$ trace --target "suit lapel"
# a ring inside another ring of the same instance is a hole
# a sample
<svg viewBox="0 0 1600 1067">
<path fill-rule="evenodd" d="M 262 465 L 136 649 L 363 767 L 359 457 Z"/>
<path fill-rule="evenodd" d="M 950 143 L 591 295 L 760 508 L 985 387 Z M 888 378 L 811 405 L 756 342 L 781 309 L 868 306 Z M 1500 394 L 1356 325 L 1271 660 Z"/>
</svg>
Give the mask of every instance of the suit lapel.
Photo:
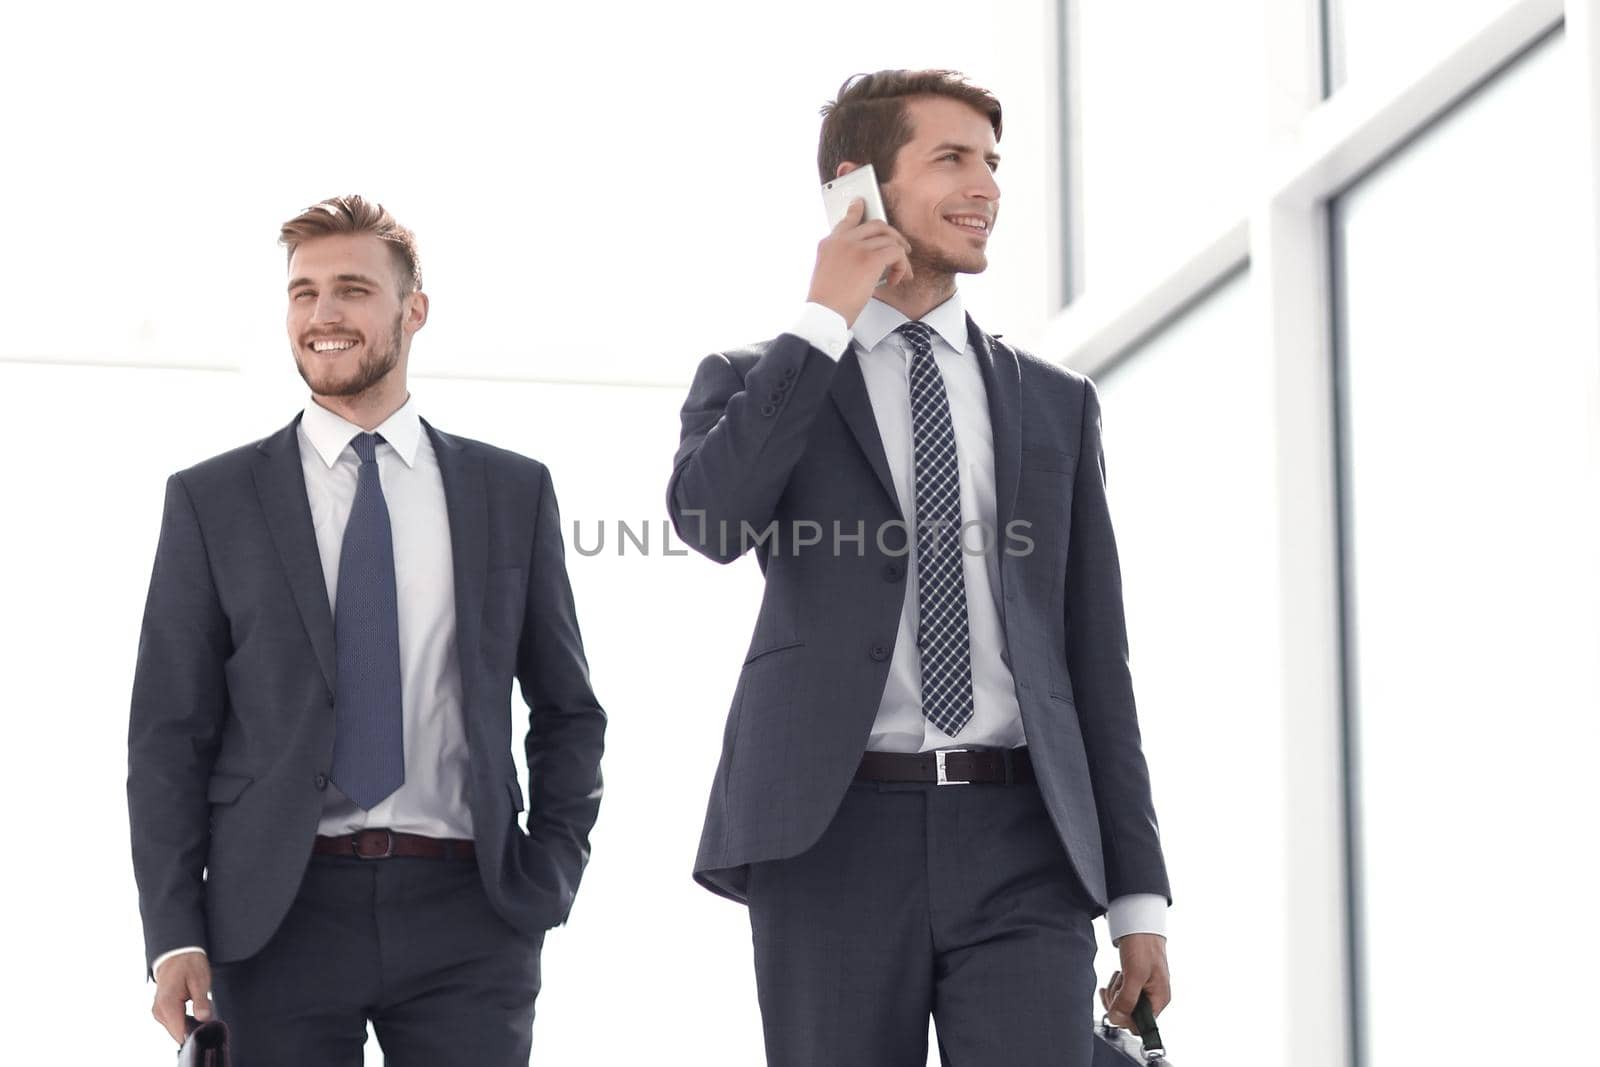
<svg viewBox="0 0 1600 1067">
<path fill-rule="evenodd" d="M 898 516 L 900 512 L 898 499 L 860 366 L 856 345 L 854 340 L 840 359 L 830 390 L 830 394 L 841 415 L 854 436 Z"/>
<path fill-rule="evenodd" d="M 336 674 L 333 619 L 306 490 L 297 434 L 300 414 L 285 428 L 259 444 L 253 471 L 256 489 L 270 535 L 280 559 L 301 618 L 330 691 L 335 690 Z"/>
<path fill-rule="evenodd" d="M 994 448 L 997 534 L 1003 538 L 1014 511 L 1020 471 L 1021 432 L 1020 365 L 1008 346 L 997 344 L 977 326 L 969 315 L 967 320 L 970 345 L 976 354 L 988 397 Z"/>
<path fill-rule="evenodd" d="M 488 500 L 484 457 L 452 436 L 436 431 L 425 419 L 421 421 L 432 442 L 439 466 L 446 500 L 451 538 L 455 595 L 457 647 L 462 666 L 460 671 L 465 705 L 470 708 L 469 692 L 476 674 L 466 666 L 474 661 L 479 644 L 488 565 Z"/>
</svg>

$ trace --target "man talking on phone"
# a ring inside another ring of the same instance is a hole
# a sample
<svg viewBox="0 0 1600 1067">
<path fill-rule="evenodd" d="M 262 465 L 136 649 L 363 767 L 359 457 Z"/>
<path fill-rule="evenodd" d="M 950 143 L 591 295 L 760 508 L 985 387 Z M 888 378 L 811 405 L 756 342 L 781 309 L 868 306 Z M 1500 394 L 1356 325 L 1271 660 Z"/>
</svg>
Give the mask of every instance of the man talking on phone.
<svg viewBox="0 0 1600 1067">
<path fill-rule="evenodd" d="M 850 78 L 823 112 L 818 165 L 824 183 L 871 163 L 888 221 L 869 221 L 859 200 L 820 244 L 807 302 L 789 330 L 769 342 L 703 359 L 687 397 L 667 503 L 680 537 L 720 563 L 756 549 L 766 591 L 734 695 L 695 870 L 697 881 L 748 906 L 769 1065 L 922 1067 L 931 1013 L 945 1064 L 1088 1067 L 1093 1051 L 1094 917 L 1107 912 L 1121 967 L 1102 996 L 1114 1022 L 1125 1026 L 1142 991 L 1159 1014 L 1170 998 L 1163 923 L 1170 895 L 1132 693 L 1117 552 L 1106 500 L 1098 395 L 1088 378 L 1004 345 L 965 314 L 955 277 L 983 271 L 999 207 L 1000 102 L 955 72 L 891 70 Z"/>
</svg>

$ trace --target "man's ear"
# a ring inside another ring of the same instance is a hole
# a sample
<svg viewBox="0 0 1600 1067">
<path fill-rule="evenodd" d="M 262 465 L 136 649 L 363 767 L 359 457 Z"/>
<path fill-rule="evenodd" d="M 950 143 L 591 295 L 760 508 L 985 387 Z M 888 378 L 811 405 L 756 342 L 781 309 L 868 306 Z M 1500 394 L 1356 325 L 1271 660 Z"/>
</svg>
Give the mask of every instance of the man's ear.
<svg viewBox="0 0 1600 1067">
<path fill-rule="evenodd" d="M 421 329 L 427 320 L 429 309 L 429 297 L 419 289 L 408 296 L 408 305 L 404 318 L 404 328 L 411 332 Z"/>
<path fill-rule="evenodd" d="M 845 161 L 838 164 L 835 175 L 836 179 L 843 176 L 860 167 L 862 165 L 854 162 Z"/>
</svg>

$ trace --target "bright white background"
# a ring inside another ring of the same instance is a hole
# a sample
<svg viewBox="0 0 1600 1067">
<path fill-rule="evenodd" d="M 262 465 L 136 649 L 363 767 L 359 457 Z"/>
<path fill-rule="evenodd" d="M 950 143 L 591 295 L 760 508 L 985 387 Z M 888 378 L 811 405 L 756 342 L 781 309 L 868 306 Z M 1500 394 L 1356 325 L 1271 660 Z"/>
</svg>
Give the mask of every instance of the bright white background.
<svg viewBox="0 0 1600 1067">
<path fill-rule="evenodd" d="M 785 12 L 742 3 L 547 5 L 443 10 L 424 4 L 293 4 L 249 9 L 39 6 L 6 14 L 0 34 L 0 129 L 8 219 L 0 275 L 0 447 L 4 455 L 4 648 L 13 772 L 0 777 L 0 811 L 43 852 L 8 868 L 7 939 L 7 1016 L 40 1020 L 92 1010 L 103 1046 L 127 1063 L 168 1063 L 169 1041 L 151 1020 L 127 844 L 124 789 L 128 689 L 166 475 L 284 425 L 305 399 L 282 329 L 284 264 L 276 226 L 310 202 L 346 190 L 377 196 L 419 235 L 432 317 L 412 350 L 413 395 L 435 425 L 536 456 L 550 464 L 569 531 L 569 561 L 597 693 L 610 713 L 604 801 L 590 866 L 570 924 L 548 938 L 535 1039 L 541 1063 L 760 1062 L 760 1036 L 745 912 L 695 886 L 689 876 L 729 698 L 760 590 L 753 559 L 724 570 L 697 556 L 663 557 L 664 493 L 685 385 L 703 354 L 781 332 L 801 306 L 823 221 L 815 162 L 818 110 L 850 73 L 889 66 L 956 66 L 1006 102 L 1005 211 L 992 248 L 993 273 L 966 288 L 978 320 L 1023 342 L 1051 315 L 1051 71 L 1044 3 L 985 10 L 943 1 L 894 4 L 819 3 Z M 652 556 L 617 555 L 616 521 L 651 527 Z M 8 1058 L 35 1059 L 46 1030 L 11 1028 Z M 606 523 L 607 552 L 588 559 L 570 549 L 574 521 L 591 547 Z"/>
<path fill-rule="evenodd" d="M 1110 492 L 1123 556 L 1134 677 L 1176 900 L 1169 917 L 1176 997 L 1162 1024 L 1179 1062 L 1346 1067 L 1407 1063 L 1422 1045 L 1417 1010 L 1446 1019 L 1455 1062 L 1498 1064 L 1542 1007 L 1525 982 L 1591 1002 L 1594 917 L 1581 903 L 1579 780 L 1600 698 L 1600 420 L 1594 187 L 1600 107 L 1598 0 L 1301 0 L 916 2 L 824 0 L 794 8 L 702 1 L 579 5 L 280 4 L 267 7 L 40 4 L 0 15 L 0 234 L 1 658 L 8 716 L 0 808 L 19 847 L 4 868 L 7 1059 L 39 1059 L 53 1020 L 95 1016 L 98 1043 L 123 1063 L 167 1063 L 171 1047 L 148 1015 L 123 794 L 128 687 L 166 475 L 284 425 L 305 398 L 283 336 L 281 220 L 335 191 L 375 195 L 419 233 L 433 318 L 413 349 L 413 391 L 430 421 L 549 462 L 567 523 L 606 552 L 568 555 L 597 691 L 612 716 L 596 851 L 570 924 L 549 938 L 535 1035 L 539 1063 L 761 1062 L 746 916 L 688 879 L 728 698 L 760 593 L 757 568 L 662 554 L 663 497 L 684 386 L 702 354 L 780 331 L 801 302 L 822 223 L 814 161 L 818 108 L 851 72 L 890 66 L 956 66 L 1001 95 L 1003 212 L 986 274 L 963 285 L 977 321 L 1102 383 Z M 1344 725 L 1351 721 L 1355 887 L 1346 891 Z M 617 555 L 616 522 L 651 527 L 651 555 Z M 1501 64 L 1565 16 L 1569 32 L 1502 75 Z"/>
</svg>

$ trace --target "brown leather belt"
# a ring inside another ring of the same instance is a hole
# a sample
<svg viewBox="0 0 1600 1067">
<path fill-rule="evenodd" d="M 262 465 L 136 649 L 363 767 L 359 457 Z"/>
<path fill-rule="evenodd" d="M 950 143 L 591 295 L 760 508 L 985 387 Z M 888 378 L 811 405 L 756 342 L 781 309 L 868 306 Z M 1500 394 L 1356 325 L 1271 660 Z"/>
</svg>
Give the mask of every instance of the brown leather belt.
<svg viewBox="0 0 1600 1067">
<path fill-rule="evenodd" d="M 866 752 L 855 775 L 855 781 L 902 783 L 929 783 L 943 785 L 974 784 L 1030 784 L 1036 781 L 1027 746 L 1013 749 L 953 749 L 919 753 Z"/>
<path fill-rule="evenodd" d="M 474 855 L 474 844 L 472 840 L 436 838 L 384 829 L 368 829 L 354 833 L 337 836 L 316 835 L 312 851 L 316 855 L 381 859 L 395 857 L 439 859 L 471 859 Z"/>
</svg>

